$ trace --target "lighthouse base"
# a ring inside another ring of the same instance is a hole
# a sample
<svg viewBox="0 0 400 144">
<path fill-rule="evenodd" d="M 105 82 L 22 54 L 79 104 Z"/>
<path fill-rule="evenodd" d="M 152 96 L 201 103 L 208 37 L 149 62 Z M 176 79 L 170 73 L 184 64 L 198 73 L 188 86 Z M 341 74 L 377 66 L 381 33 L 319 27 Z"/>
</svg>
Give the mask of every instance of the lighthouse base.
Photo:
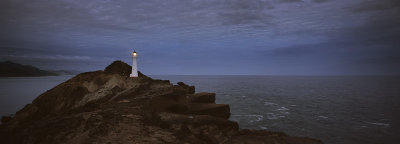
<svg viewBox="0 0 400 144">
<path fill-rule="evenodd" d="M 130 74 L 130 77 L 138 77 L 138 75 L 136 74 Z"/>
</svg>

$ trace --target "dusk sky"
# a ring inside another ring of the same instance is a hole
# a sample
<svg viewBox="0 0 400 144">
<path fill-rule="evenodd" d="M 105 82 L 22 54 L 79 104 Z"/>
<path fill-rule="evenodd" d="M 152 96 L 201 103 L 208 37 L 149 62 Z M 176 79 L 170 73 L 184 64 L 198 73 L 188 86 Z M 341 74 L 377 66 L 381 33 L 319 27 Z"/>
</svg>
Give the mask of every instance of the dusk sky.
<svg viewBox="0 0 400 144">
<path fill-rule="evenodd" d="M 10 60 L 18 63 L 36 66 L 42 69 L 90 71 L 103 69 L 114 60 L 122 60 L 131 65 L 131 52 L 135 49 L 138 53 L 138 69 L 145 74 L 175 74 L 212 75 L 374 75 L 400 75 L 400 0 L 394 0 L 136 0 L 98 0 L 94 1 L 84 0 L 0 0 L 0 61 Z"/>
</svg>

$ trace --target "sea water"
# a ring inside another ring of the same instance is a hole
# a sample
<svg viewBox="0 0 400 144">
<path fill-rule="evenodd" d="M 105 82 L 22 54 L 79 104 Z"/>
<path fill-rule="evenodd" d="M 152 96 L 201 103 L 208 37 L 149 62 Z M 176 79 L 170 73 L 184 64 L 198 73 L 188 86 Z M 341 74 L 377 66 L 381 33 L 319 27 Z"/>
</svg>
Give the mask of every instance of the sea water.
<svg viewBox="0 0 400 144">
<path fill-rule="evenodd" d="M 230 119 L 239 123 L 241 129 L 263 129 L 273 131 L 281 131 L 294 136 L 317 138 L 328 144 L 351 144 L 355 143 L 370 144 L 382 143 L 387 144 L 400 143 L 400 96 L 400 77 L 390 76 L 170 76 L 163 76 L 157 75 L 152 77 L 158 79 L 170 80 L 174 83 L 181 81 L 188 84 L 196 86 L 196 92 L 213 92 L 217 94 L 216 102 L 230 104 L 231 114 Z M 72 77 L 70 76 L 62 76 L 60 77 L 5 78 L 0 78 L 0 115 L 6 115 L 14 113 L 42 93 Z"/>
<path fill-rule="evenodd" d="M 155 78 L 170 80 L 175 83 L 181 81 L 196 86 L 196 92 L 206 91 L 207 92 L 216 92 L 216 102 L 230 104 L 231 112 L 232 113 L 230 119 L 239 123 L 241 129 L 263 129 L 273 131 L 281 131 L 291 135 L 303 137 L 310 137 L 319 139 L 328 144 L 395 144 L 400 143 L 400 77 L 382 76 L 151 76 Z"/>
<path fill-rule="evenodd" d="M 0 80 L 0 116 L 8 116 L 13 114 L 24 107 L 25 105 L 30 103 L 37 97 L 41 94 L 59 84 L 67 80 L 73 76 L 71 75 L 66 75 L 64 76 L 55 76 L 33 77 L 1 77 Z"/>
</svg>

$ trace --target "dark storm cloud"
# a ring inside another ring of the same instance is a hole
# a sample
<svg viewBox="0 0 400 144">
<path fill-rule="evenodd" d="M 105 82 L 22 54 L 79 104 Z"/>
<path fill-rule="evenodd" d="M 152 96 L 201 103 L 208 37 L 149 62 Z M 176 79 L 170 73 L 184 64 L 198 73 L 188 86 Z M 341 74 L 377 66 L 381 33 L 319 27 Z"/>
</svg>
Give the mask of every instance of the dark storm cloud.
<svg viewBox="0 0 400 144">
<path fill-rule="evenodd" d="M 265 51 L 261 51 L 259 54 L 266 57 L 296 57 L 309 55 L 317 51 L 319 49 L 315 49 L 315 45 L 295 45 L 297 46 L 292 46 L 288 47 L 278 48 Z"/>
<path fill-rule="evenodd" d="M 220 16 L 224 18 L 225 19 L 223 23 L 225 25 L 229 25 L 246 24 L 268 24 L 269 20 L 265 18 L 269 18 L 270 16 L 263 13 L 247 11 L 245 12 L 236 11 L 238 12 L 220 13 Z"/>
<path fill-rule="evenodd" d="M 335 73 L 341 73 L 342 68 L 347 70 L 346 74 L 391 74 L 391 75 L 400 73 L 400 67 L 398 67 L 400 60 L 398 56 L 399 50 L 392 47 L 392 45 L 366 45 L 362 43 L 352 42 L 340 42 L 336 41 L 334 42 L 330 42 L 307 45 L 295 45 L 297 46 L 278 48 L 265 51 L 259 51 L 257 55 L 259 60 L 268 61 L 278 64 L 294 67 L 301 67 L 306 68 L 306 71 L 314 70 L 317 71 L 321 71 L 326 74 Z M 341 69 L 339 69 L 333 65 L 339 65 Z"/>
<path fill-rule="evenodd" d="M 240 11 L 245 10 L 260 10 L 269 9 L 273 8 L 272 4 L 268 1 L 258 0 L 251 1 L 245 0 L 234 0 L 230 1 L 226 1 L 225 5 L 226 4 L 231 10 L 236 10 Z"/>
<path fill-rule="evenodd" d="M 397 11 L 400 7 L 400 1 L 398 0 L 377 0 L 379 1 L 373 0 L 365 0 L 361 2 L 356 6 L 351 9 L 355 12 L 360 12 L 377 11 L 393 9 L 397 9 Z M 399 15 L 399 10 L 398 13 Z"/>
<path fill-rule="evenodd" d="M 361 44 L 356 47 L 363 49 L 367 49 L 369 47 L 374 47 L 370 53 L 370 57 L 365 57 L 366 61 L 370 61 L 371 59 L 375 59 L 378 61 L 375 63 L 381 63 L 388 62 L 388 60 L 394 61 L 396 62 L 400 60 L 400 57 L 397 56 L 397 61 L 394 55 L 400 53 L 400 42 L 398 39 L 400 36 L 400 15 L 398 15 L 398 11 L 393 11 L 390 9 L 379 9 L 382 13 L 375 13 L 375 12 L 379 6 L 375 7 L 370 7 L 372 3 L 370 0 L 369 3 L 365 5 L 358 5 L 358 7 L 353 7 L 359 10 L 363 9 L 363 13 L 367 14 L 365 23 L 357 27 L 347 28 L 343 28 L 336 33 L 331 36 L 333 40 L 331 41 L 336 41 L 339 43 L 347 43 L 351 44 L 354 43 Z M 390 3 L 394 5 L 395 1 L 378 1 L 381 3 L 372 2 L 377 5 Z M 368 9 L 365 7 L 369 7 Z"/>
<path fill-rule="evenodd" d="M 218 10 L 216 11 L 217 15 L 217 19 L 216 20 L 221 22 L 223 26 L 224 25 L 244 25 L 249 24 L 254 26 L 255 25 L 264 25 L 268 23 L 270 17 L 267 13 L 267 10 L 272 9 L 274 8 L 272 4 L 268 1 L 256 0 L 252 1 L 242 0 L 233 0 L 231 1 L 225 1 L 221 4 L 223 5 L 222 10 Z M 207 8 L 212 7 L 213 3 L 210 3 L 210 5 L 204 6 Z"/>
<path fill-rule="evenodd" d="M 396 55 L 392 55 L 394 56 L 386 56 L 370 58 L 363 59 L 359 61 L 359 63 L 368 64 L 369 64 L 388 65 L 386 64 L 390 65 L 396 65 L 394 66 L 393 67 L 395 70 L 396 68 L 398 72 L 400 68 L 397 66 L 400 62 L 400 58 Z"/>
<path fill-rule="evenodd" d="M 303 2 L 303 0 L 279 0 L 279 2 L 286 3 L 300 2 Z"/>
<path fill-rule="evenodd" d="M 332 0 L 312 0 L 312 2 L 319 3 L 323 3 L 331 1 L 334 1 Z"/>
<path fill-rule="evenodd" d="M 363 44 L 367 44 L 371 45 L 372 44 L 391 45 L 395 47 L 399 46 L 399 42 L 397 38 L 400 36 L 400 20 L 394 20 L 391 18 L 395 18 L 400 19 L 400 16 L 393 16 L 387 17 L 383 16 L 378 18 L 374 18 L 374 20 L 370 20 L 366 23 L 358 27 L 354 28 L 345 28 L 335 35 L 335 39 L 338 41 L 351 41 L 362 42 Z"/>
<path fill-rule="evenodd" d="M 327 38 L 326 40 L 312 44 L 302 44 L 286 47 L 276 47 L 273 49 L 259 52 L 260 58 L 264 57 L 267 61 L 276 60 L 280 63 L 286 63 L 292 59 L 297 59 L 296 63 L 307 63 L 316 66 L 320 64 L 333 65 L 340 65 L 341 69 L 345 69 L 350 73 L 363 74 L 361 73 L 376 74 L 399 74 L 400 70 L 399 66 L 400 62 L 400 58 L 398 55 L 400 52 L 400 42 L 398 39 L 400 36 L 400 17 L 393 8 L 390 9 L 380 9 L 378 13 L 376 9 L 373 9 L 354 14 L 353 10 L 348 11 L 347 14 L 352 15 L 360 20 L 347 21 L 350 23 L 352 22 L 359 23 L 362 19 L 362 22 L 355 27 L 351 26 L 337 28 L 333 31 L 329 30 L 328 33 L 323 33 L 310 31 L 310 30 L 293 32 L 285 34 L 286 36 L 292 34 L 300 36 L 317 35 L 321 35 Z M 352 5 L 352 8 L 364 7 L 364 5 Z"/>
<path fill-rule="evenodd" d="M 27 48 L 20 47 L 4 46 L 0 46 L 1 51 L 2 53 L 0 54 L 5 55 L 17 55 L 21 53 L 21 51 L 22 51 L 27 54 L 50 54 L 55 53 L 47 50 L 40 49 L 38 50 L 39 49 Z"/>
</svg>

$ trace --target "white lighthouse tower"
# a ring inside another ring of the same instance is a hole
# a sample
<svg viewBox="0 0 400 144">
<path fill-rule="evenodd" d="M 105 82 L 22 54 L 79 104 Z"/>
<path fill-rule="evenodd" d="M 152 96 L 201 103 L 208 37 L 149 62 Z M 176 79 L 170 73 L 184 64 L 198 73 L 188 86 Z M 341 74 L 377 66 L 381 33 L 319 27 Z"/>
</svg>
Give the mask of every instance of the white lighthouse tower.
<svg viewBox="0 0 400 144">
<path fill-rule="evenodd" d="M 132 54 L 133 59 L 132 64 L 132 71 L 130 75 L 130 77 L 138 77 L 137 61 L 137 54 L 135 50 Z"/>
</svg>

